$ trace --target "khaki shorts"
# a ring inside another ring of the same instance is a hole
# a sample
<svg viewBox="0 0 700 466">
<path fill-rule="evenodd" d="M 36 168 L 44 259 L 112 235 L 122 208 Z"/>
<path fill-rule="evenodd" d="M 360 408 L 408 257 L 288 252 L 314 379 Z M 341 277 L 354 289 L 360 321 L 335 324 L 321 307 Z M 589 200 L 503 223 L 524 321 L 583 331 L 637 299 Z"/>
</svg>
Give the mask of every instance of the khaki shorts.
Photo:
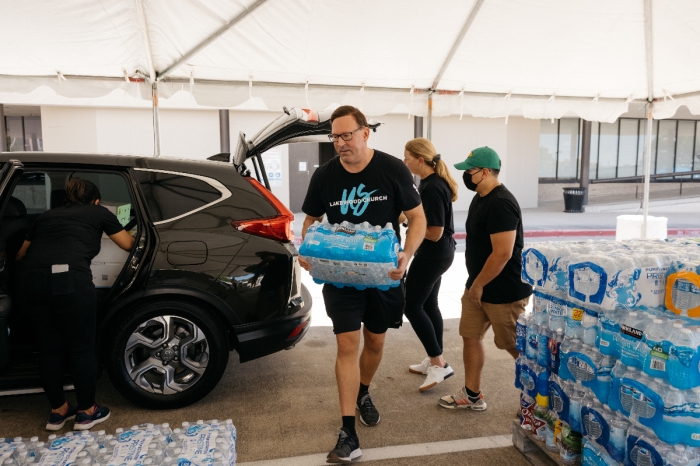
<svg viewBox="0 0 700 466">
<path fill-rule="evenodd" d="M 501 304 L 491 304 L 482 301 L 482 306 L 478 308 L 470 298 L 466 288 L 462 300 L 462 311 L 459 328 L 459 332 L 462 337 L 481 340 L 483 339 L 490 326 L 493 326 L 495 346 L 500 349 L 507 350 L 516 349 L 516 323 L 520 314 L 525 312 L 530 296 L 516 302 Z"/>
</svg>

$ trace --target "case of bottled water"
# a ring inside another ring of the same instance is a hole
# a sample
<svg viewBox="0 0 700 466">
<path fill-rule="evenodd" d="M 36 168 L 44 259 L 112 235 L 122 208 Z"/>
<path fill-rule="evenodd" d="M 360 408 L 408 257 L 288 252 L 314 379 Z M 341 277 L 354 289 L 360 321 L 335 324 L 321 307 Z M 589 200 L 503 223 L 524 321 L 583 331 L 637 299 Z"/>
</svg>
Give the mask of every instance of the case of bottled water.
<svg viewBox="0 0 700 466">
<path fill-rule="evenodd" d="M 522 354 L 516 364 L 516 384 L 522 391 L 523 405 L 533 406 L 536 413 L 527 425 L 531 430 L 540 420 L 545 429 L 536 436 L 552 451 L 562 447 L 560 453 L 563 464 L 614 465 L 698 466 L 700 462 L 700 249 L 697 241 L 676 240 L 662 241 L 633 240 L 622 242 L 600 241 L 593 242 L 539 243 L 523 251 L 522 279 L 534 287 L 533 312 L 518 319 L 515 345 Z M 544 409 L 540 377 L 547 375 L 548 409 Z M 584 435 L 582 458 L 575 442 Z"/>
<path fill-rule="evenodd" d="M 167 423 L 162 425 L 144 424 L 133 426 L 129 429 L 118 428 L 114 435 L 106 435 L 105 431 L 91 432 L 69 432 L 62 436 L 50 435 L 47 443 L 39 442 L 37 436 L 30 439 L 0 439 L 0 465 L 7 466 L 174 466 L 182 465 L 205 466 L 233 466 L 236 462 L 236 430 L 231 420 L 220 423 L 216 420 L 192 423 L 184 422 L 182 428 L 171 430 Z"/>
<path fill-rule="evenodd" d="M 383 290 L 400 285 L 399 281 L 390 279 L 387 273 L 397 268 L 400 245 L 390 222 L 384 228 L 370 225 L 366 222 L 357 225 L 347 222 L 332 225 L 325 221 L 322 223 L 316 222 L 308 228 L 302 245 L 299 250 L 299 254 L 312 264 L 311 275 L 316 283 L 329 283 L 339 287 L 351 286 L 360 289 L 375 287 Z"/>
<path fill-rule="evenodd" d="M 611 371 L 616 361 L 614 357 L 604 355 L 594 346 L 582 344 L 578 339 L 564 341 L 560 347 L 560 365 L 558 374 L 561 379 L 579 382 L 585 387 L 591 389 L 601 403 L 607 403 L 612 383 Z"/>
<path fill-rule="evenodd" d="M 627 367 L 620 361 L 616 365 L 613 371 L 613 388 L 609 400 L 609 404 L 612 409 L 622 413 L 633 421 L 653 430 L 662 441 L 671 444 L 681 443 L 695 447 L 700 447 L 700 390 L 681 390 L 672 386 L 663 379 L 653 378 L 633 367 Z"/>
</svg>

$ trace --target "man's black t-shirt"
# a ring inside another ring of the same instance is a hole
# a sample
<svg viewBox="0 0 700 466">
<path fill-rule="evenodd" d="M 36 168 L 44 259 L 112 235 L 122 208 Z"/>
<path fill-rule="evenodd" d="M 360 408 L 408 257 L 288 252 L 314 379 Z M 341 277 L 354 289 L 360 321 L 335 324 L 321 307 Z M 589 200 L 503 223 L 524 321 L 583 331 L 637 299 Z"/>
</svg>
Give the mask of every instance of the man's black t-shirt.
<svg viewBox="0 0 700 466">
<path fill-rule="evenodd" d="M 521 255 L 524 244 L 524 240 L 521 211 L 518 202 L 509 190 L 503 185 L 499 185 L 484 197 L 476 195 L 471 202 L 466 223 L 466 264 L 469 276 L 466 288 L 470 288 L 493 250 L 490 235 L 497 233 L 516 230 L 516 237 L 512 255 L 499 275 L 484 287 L 482 298 L 483 302 L 494 304 L 511 303 L 522 299 L 532 294 L 532 287 L 521 281 Z"/>
<path fill-rule="evenodd" d="M 398 222 L 400 213 L 418 207 L 421 203 L 421 199 L 408 168 L 398 159 L 375 149 L 372 158 L 367 166 L 360 173 L 350 173 L 342 165 L 338 156 L 317 169 L 313 175 L 301 210 L 308 215 L 319 218 L 325 214 L 329 223 L 339 223 L 346 221 L 357 224 L 365 221 L 374 226 L 384 227 L 387 223 L 391 223 L 400 241 L 400 232 Z"/>
<path fill-rule="evenodd" d="M 90 265 L 91 261 L 100 251 L 102 234 L 113 235 L 124 229 L 114 214 L 104 207 L 92 204 L 79 204 L 58 207 L 47 211 L 39 215 L 26 236 L 26 240 L 31 242 L 26 254 L 19 264 L 22 268 L 44 267 L 53 265 L 68 264 L 71 270 L 78 270 L 91 273 Z"/>
<path fill-rule="evenodd" d="M 437 241 L 425 239 L 415 253 L 415 258 L 426 259 L 443 259 L 454 254 L 456 246 L 453 236 L 454 230 L 452 203 L 452 192 L 447 182 L 434 172 L 422 180 L 418 188 L 426 217 L 428 227 L 433 226 L 444 228 L 442 237 Z"/>
</svg>

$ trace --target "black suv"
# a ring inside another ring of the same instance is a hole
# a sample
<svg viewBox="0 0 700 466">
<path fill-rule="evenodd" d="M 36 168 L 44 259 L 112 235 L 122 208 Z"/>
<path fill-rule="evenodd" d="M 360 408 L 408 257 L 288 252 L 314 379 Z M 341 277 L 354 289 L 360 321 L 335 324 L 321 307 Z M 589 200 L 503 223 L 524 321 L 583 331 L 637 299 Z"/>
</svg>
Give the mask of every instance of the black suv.
<svg viewBox="0 0 700 466">
<path fill-rule="evenodd" d="M 19 392 L 39 387 L 37 346 L 31 322 L 23 310 L 23 297 L 16 291 L 14 259 L 33 220 L 42 212 L 64 203 L 66 179 L 75 176 L 95 182 L 102 194 L 101 204 L 112 210 L 137 239 L 132 252 L 123 252 L 104 236 L 102 249 L 91 265 L 98 298 L 98 353 L 114 384 L 130 401 L 151 408 L 174 408 L 188 405 L 207 395 L 223 376 L 231 350 L 238 352 L 241 363 L 293 347 L 308 331 L 311 313 L 311 297 L 303 285 L 293 238 L 293 214 L 270 193 L 260 153 L 282 143 L 330 133 L 329 113 L 318 114 L 294 108 L 248 140 L 242 132 L 234 155 L 220 154 L 204 161 L 143 157 L 32 152 L 0 153 L 0 209 L 0 392 Z M 252 164 L 258 179 L 251 177 L 245 162 Z"/>
</svg>

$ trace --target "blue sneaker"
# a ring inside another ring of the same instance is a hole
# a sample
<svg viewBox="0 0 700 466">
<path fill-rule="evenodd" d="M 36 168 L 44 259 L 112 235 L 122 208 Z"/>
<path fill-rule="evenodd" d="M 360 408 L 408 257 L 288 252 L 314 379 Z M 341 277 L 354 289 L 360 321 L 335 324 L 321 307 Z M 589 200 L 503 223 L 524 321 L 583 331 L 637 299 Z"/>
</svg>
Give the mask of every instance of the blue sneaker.
<svg viewBox="0 0 700 466">
<path fill-rule="evenodd" d="M 71 420 L 75 418 L 78 410 L 77 407 L 74 407 L 69 404 L 65 416 L 57 413 L 51 413 L 47 422 L 46 426 L 46 430 L 53 431 L 57 431 L 64 427 L 67 420 Z"/>
<path fill-rule="evenodd" d="M 109 418 L 110 414 L 109 408 L 100 406 L 95 403 L 95 409 L 91 415 L 89 415 L 84 412 L 78 412 L 75 418 L 74 429 L 77 430 L 87 430 L 91 428 L 95 425 L 105 421 Z"/>
</svg>

